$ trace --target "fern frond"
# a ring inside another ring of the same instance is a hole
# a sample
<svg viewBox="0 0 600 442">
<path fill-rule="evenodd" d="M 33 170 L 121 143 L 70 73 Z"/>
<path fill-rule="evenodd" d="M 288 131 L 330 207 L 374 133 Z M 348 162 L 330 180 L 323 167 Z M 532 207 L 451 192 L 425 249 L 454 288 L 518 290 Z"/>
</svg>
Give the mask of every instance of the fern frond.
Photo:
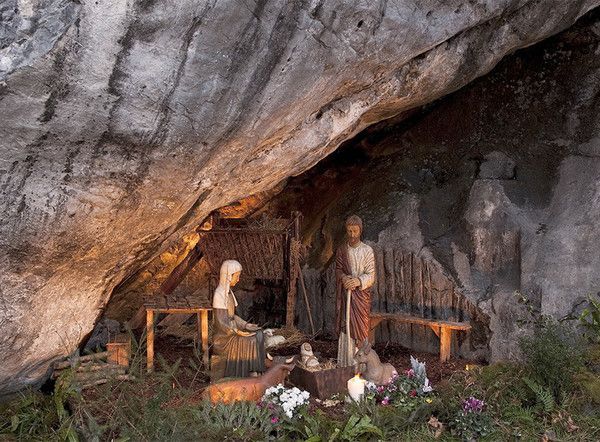
<svg viewBox="0 0 600 442">
<path fill-rule="evenodd" d="M 552 393 L 549 389 L 540 385 L 531 379 L 529 378 L 523 378 L 523 380 L 528 387 L 533 391 L 536 396 L 537 405 L 541 405 L 544 412 L 549 413 L 554 409 L 555 405 L 554 395 Z"/>
</svg>

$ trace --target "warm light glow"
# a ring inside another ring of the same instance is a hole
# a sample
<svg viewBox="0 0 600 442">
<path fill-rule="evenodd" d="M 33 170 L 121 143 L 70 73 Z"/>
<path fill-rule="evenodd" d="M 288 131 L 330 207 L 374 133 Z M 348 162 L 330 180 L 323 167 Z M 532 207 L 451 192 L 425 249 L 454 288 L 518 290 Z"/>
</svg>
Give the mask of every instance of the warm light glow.
<svg viewBox="0 0 600 442">
<path fill-rule="evenodd" d="M 364 394 L 366 381 L 360 377 L 360 373 L 357 373 L 354 377 L 348 380 L 347 384 L 348 392 L 351 398 L 355 401 L 360 401 L 360 400 Z"/>
</svg>

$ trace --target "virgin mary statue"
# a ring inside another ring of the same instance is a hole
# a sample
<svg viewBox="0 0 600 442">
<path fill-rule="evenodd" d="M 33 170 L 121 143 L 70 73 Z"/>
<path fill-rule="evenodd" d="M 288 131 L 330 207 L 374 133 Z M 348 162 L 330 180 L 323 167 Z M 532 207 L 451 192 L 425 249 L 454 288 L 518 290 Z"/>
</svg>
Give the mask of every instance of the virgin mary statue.
<svg viewBox="0 0 600 442">
<path fill-rule="evenodd" d="M 242 267 L 238 261 L 232 260 L 227 260 L 222 263 L 220 270 L 220 279 L 219 284 L 215 290 L 212 304 L 213 308 L 214 329 L 213 340 L 213 373 L 214 378 L 223 377 L 246 377 L 253 372 L 263 372 L 265 368 L 265 354 L 263 333 L 256 324 L 249 323 L 235 314 L 235 309 L 238 303 L 231 289 L 239 280 Z"/>
</svg>

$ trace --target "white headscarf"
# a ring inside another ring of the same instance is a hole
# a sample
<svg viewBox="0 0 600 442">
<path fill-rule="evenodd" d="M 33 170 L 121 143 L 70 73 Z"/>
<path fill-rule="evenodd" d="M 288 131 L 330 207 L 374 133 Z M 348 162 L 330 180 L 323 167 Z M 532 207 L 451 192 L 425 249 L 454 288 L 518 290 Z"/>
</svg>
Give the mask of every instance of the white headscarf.
<svg viewBox="0 0 600 442">
<path fill-rule="evenodd" d="M 234 304 L 237 307 L 238 303 L 230 288 L 230 284 L 232 279 L 233 274 L 242 271 L 242 266 L 237 260 L 227 260 L 222 263 L 220 270 L 220 277 L 219 284 L 215 290 L 213 300 L 213 308 L 218 309 L 227 309 L 227 299 L 230 292 L 233 298 Z"/>
</svg>

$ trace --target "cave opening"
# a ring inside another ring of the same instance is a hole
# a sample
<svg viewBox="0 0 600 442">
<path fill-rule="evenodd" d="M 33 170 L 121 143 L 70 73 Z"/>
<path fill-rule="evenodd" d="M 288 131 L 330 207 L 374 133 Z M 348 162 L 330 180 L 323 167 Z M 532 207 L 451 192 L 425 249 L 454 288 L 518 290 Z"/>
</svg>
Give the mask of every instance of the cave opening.
<svg viewBox="0 0 600 442">
<path fill-rule="evenodd" d="M 526 293 L 541 310 L 568 315 L 584 293 L 566 302 L 559 294 L 565 287 L 556 279 L 557 269 L 565 265 L 548 259 L 557 243 L 551 235 L 564 235 L 567 241 L 578 241 L 566 231 L 568 222 L 557 223 L 556 215 L 583 189 L 570 189 L 573 170 L 592 167 L 584 159 L 594 151 L 597 100 L 593 100 L 597 59 L 591 56 L 597 38 L 589 17 L 570 30 L 505 58 L 492 72 L 448 96 L 368 127 L 307 171 L 281 182 L 275 189 L 252 196 L 219 209 L 223 217 L 284 218 L 294 209 L 303 212 L 302 241 L 308 249 L 303 272 L 316 325 L 322 336 L 331 337 L 334 312 L 331 269 L 334 250 L 344 240 L 343 220 L 353 212 L 364 218 L 364 240 L 377 249 L 379 282 L 372 308 L 378 311 L 411 313 L 427 317 L 471 321 L 472 332 L 458 337 L 454 351 L 466 357 L 485 361 L 516 357 L 518 337 L 525 331 L 514 320 L 525 313 L 514 293 Z M 123 322 L 134 317 L 143 294 L 154 291 L 199 240 L 194 231 L 115 290 L 104 316 Z M 277 327 L 285 325 L 285 291 L 281 285 L 261 278 L 243 281 L 239 289 L 240 314 L 261 325 Z M 438 342 L 427 326 L 400 326 L 389 323 L 377 329 L 377 340 L 396 342 L 416 350 L 435 352 Z M 195 294 L 210 302 L 207 264 L 201 261 L 175 290 L 182 296 Z M 294 322 L 304 331 L 308 330 L 306 304 L 298 295 Z M 419 277 L 431 282 L 418 301 L 408 297 Z M 573 263 L 567 265 L 584 288 L 590 280 Z M 572 208 L 574 216 L 589 217 L 582 208 Z M 407 296 L 383 295 L 405 291 Z M 405 276 L 413 270 L 420 276 Z"/>
</svg>

